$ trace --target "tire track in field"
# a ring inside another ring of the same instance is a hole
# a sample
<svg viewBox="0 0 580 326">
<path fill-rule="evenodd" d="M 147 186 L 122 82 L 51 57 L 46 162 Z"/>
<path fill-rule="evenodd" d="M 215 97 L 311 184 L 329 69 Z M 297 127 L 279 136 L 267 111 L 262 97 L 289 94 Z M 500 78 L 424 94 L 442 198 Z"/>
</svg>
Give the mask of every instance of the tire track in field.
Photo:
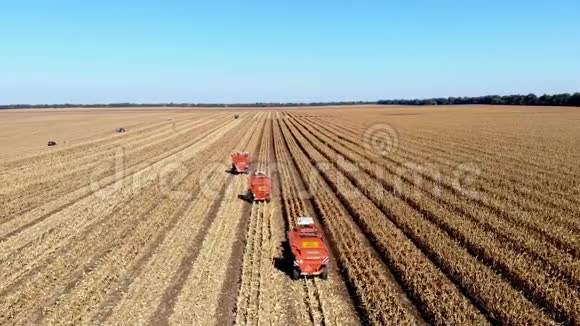
<svg viewBox="0 0 580 326">
<path fill-rule="evenodd" d="M 254 203 L 247 232 L 247 239 L 237 297 L 237 302 L 232 319 L 224 324 L 248 325 L 269 324 L 281 325 L 289 324 L 291 320 L 295 320 L 295 312 L 290 304 L 288 293 L 284 290 L 290 287 L 288 275 L 275 267 L 283 258 L 281 245 L 285 240 L 284 223 L 280 207 L 280 192 L 278 180 L 277 169 L 271 169 L 274 149 L 272 130 L 273 124 L 273 113 L 269 113 L 268 124 L 263 136 L 257 170 L 265 171 L 270 177 L 272 184 L 272 201 L 268 204 Z"/>
<path fill-rule="evenodd" d="M 238 263 L 233 255 L 238 251 L 234 246 L 234 242 L 239 244 L 235 247 L 241 247 L 245 238 L 245 232 L 248 220 L 243 218 L 249 214 L 249 207 L 237 197 L 245 190 L 246 180 L 243 178 L 234 178 L 231 184 L 227 186 L 225 195 L 222 200 L 218 214 L 220 218 L 216 219 L 210 227 L 202 244 L 201 251 L 193 265 L 189 277 L 182 286 L 180 294 L 177 298 L 172 307 L 167 307 L 167 311 L 172 312 L 168 320 L 161 320 L 155 319 L 151 322 L 163 324 L 167 323 L 190 324 L 222 323 L 223 318 L 228 317 L 219 315 L 221 305 L 235 306 L 235 297 L 228 297 L 223 300 L 222 294 L 229 281 L 236 272 Z M 251 139 L 245 150 L 255 151 L 261 135 L 264 121 L 260 118 L 258 136 L 252 135 Z"/>
<path fill-rule="evenodd" d="M 236 319 L 235 324 L 257 324 L 260 319 L 259 315 L 260 311 L 259 300 L 261 275 L 263 275 L 260 264 L 261 257 L 260 253 L 264 250 L 263 245 L 262 238 L 264 214 L 264 205 L 261 203 L 257 203 L 252 206 L 248 228 L 248 235 L 243 260 L 241 283 L 238 296 L 238 301 L 236 309 Z M 256 318 L 255 323 L 252 319 L 252 316 Z"/>
<path fill-rule="evenodd" d="M 130 320 L 134 323 L 144 323 L 151 318 L 155 318 L 154 324 L 161 323 L 167 315 L 181 285 L 189 274 L 190 264 L 199 255 L 200 249 L 199 245 L 205 236 L 210 226 L 217 217 L 217 210 L 225 192 L 226 184 L 230 183 L 230 178 L 224 176 L 225 163 L 206 171 L 211 177 L 208 181 L 213 188 L 220 187 L 219 194 L 216 198 L 207 198 L 202 193 L 198 196 L 176 226 L 166 236 L 162 244 L 157 248 L 154 256 L 143 266 L 139 266 L 138 274 L 126 278 L 120 282 L 121 286 L 117 286 L 102 305 L 92 322 L 99 324 L 103 323 L 116 324 Z M 248 141 L 249 134 L 237 131 L 238 134 L 225 138 L 227 144 L 219 148 L 235 149 L 233 144 L 243 144 Z M 213 156 L 211 161 L 220 161 L 229 154 L 222 149 Z M 163 282 L 157 279 L 163 275 Z M 255 130 L 255 125 L 249 129 Z"/>
<path fill-rule="evenodd" d="M 70 193 L 72 189 L 81 189 L 90 185 L 95 173 L 99 172 L 99 178 L 105 178 L 114 174 L 117 166 L 105 167 L 100 159 L 104 157 L 115 159 L 115 165 L 122 165 L 123 168 L 128 170 L 142 162 L 146 162 L 158 155 L 172 149 L 171 143 L 180 142 L 189 138 L 187 134 L 182 133 L 163 139 L 158 139 L 152 143 L 150 142 L 140 147 L 133 147 L 134 144 L 130 143 L 113 149 L 109 152 L 98 153 L 99 159 L 93 159 L 86 165 L 78 164 L 74 160 L 66 163 L 73 168 L 67 169 L 64 174 L 59 174 L 53 167 L 47 172 L 42 169 L 40 173 L 47 175 L 53 175 L 50 179 L 45 181 L 39 180 L 18 191 L 0 195 L 0 197 L 13 198 L 13 200 L 8 200 L 2 210 L 6 217 L 0 220 L 0 225 L 9 221 L 40 206 L 44 203 L 54 200 L 57 196 Z M 203 133 L 207 125 L 211 126 L 211 121 L 204 121 L 188 129 L 193 139 L 199 132 Z M 33 181 L 39 178 L 24 175 Z M 68 181 L 62 184 L 63 179 Z"/>
<path fill-rule="evenodd" d="M 58 241 L 69 239 L 72 235 L 68 230 L 79 230 L 111 213 L 117 206 L 121 205 L 158 178 L 160 172 L 166 165 L 175 169 L 175 164 L 181 164 L 194 157 L 201 151 L 209 146 L 238 123 L 234 122 L 226 127 L 219 128 L 198 142 L 171 154 L 151 165 L 145 168 L 102 189 L 95 193 L 90 194 L 74 204 L 50 216 L 51 218 L 39 222 L 24 230 L 17 236 L 13 236 L 0 243 L 0 258 L 3 262 L 10 255 L 14 256 L 16 251 L 18 255 L 22 254 L 22 250 L 27 250 L 37 252 L 40 245 L 47 247 L 51 240 Z M 127 186 L 126 179 L 132 177 L 139 181 L 138 187 Z M 92 212 L 96 209 L 100 213 L 96 215 Z M 67 227 L 61 229 L 61 224 Z"/>
<path fill-rule="evenodd" d="M 10 163 L 4 163 L 0 165 L 4 167 L 6 172 L 0 175 L 0 181 L 5 181 L 32 171 L 44 168 L 49 164 L 54 164 L 53 170 L 70 163 L 59 160 L 65 157 L 70 161 L 75 161 L 79 160 L 87 161 L 91 159 L 99 158 L 99 152 L 113 148 L 129 141 L 135 141 L 139 143 L 145 142 L 153 136 L 160 134 L 165 134 L 171 131 L 172 127 L 167 121 L 160 122 L 156 120 L 154 125 L 141 129 L 130 129 L 128 133 L 118 134 L 111 131 L 109 136 L 97 141 L 63 148 L 61 152 L 55 152 L 49 158 L 47 155 L 41 154 L 37 157 Z M 212 116 L 205 119 L 201 116 L 195 115 L 194 116 L 189 115 L 177 121 L 184 123 L 187 122 L 197 124 L 206 120 L 211 120 Z"/>
<path fill-rule="evenodd" d="M 274 229 L 277 225 L 281 226 L 281 221 L 275 222 L 279 205 L 279 194 L 276 188 L 277 184 L 272 184 L 272 201 L 268 203 L 253 203 L 248 225 L 246 230 L 247 238 L 243 254 L 243 262 L 238 277 L 240 286 L 236 288 L 237 302 L 230 320 L 226 320 L 223 324 L 252 325 L 269 323 L 280 324 L 289 324 L 284 307 L 285 296 L 280 285 L 276 286 L 273 281 L 277 280 L 281 284 L 286 281 L 286 275 L 280 272 L 276 272 L 274 264 L 276 258 L 280 258 L 276 249 L 283 240 L 282 234 L 276 233 Z M 257 162 L 257 170 L 263 171 L 275 182 L 270 167 L 272 147 L 272 118 L 270 112 L 263 135 Z M 222 306 L 222 315 L 226 315 L 229 310 Z M 230 294 L 222 292 L 222 298 Z"/>
<path fill-rule="evenodd" d="M 55 148 L 47 148 L 45 145 L 41 147 L 38 145 L 23 147 L 23 151 L 14 152 L 8 153 L 4 155 L 0 155 L 0 162 L 4 161 L 2 165 L 21 165 L 32 160 L 36 160 L 40 158 L 47 158 L 56 154 L 62 154 L 68 150 L 69 150 L 73 147 L 68 147 L 68 143 L 72 140 L 73 142 L 82 141 L 71 146 L 85 146 L 94 144 L 98 144 L 110 141 L 115 135 L 113 132 L 114 127 L 112 127 L 110 131 L 102 132 L 86 137 L 82 137 L 65 140 L 65 147 Z M 126 126 L 127 129 L 138 131 L 145 129 L 154 127 L 160 121 L 149 121 L 131 126 Z M 140 129 L 136 126 L 145 125 Z M 154 125 L 147 128 L 148 124 Z M 1 173 L 0 176 L 4 176 Z"/>
<path fill-rule="evenodd" d="M 42 267 L 44 262 L 50 261 L 52 256 L 60 257 L 72 246 L 76 245 L 87 239 L 95 229 L 100 232 L 104 232 L 104 235 L 94 235 L 96 238 L 109 236 L 106 229 L 109 227 L 113 230 L 117 230 L 114 223 L 116 217 L 125 215 L 129 216 L 134 213 L 142 211 L 140 217 L 149 210 L 156 204 L 155 200 L 147 201 L 144 203 L 140 203 L 135 199 L 131 199 L 126 206 L 119 206 L 109 215 L 103 218 L 104 223 L 97 220 L 93 222 L 81 232 L 74 235 L 64 246 L 55 252 L 56 246 L 51 247 L 51 251 L 47 255 L 39 256 L 35 261 L 34 257 L 25 256 L 26 252 L 20 251 L 15 251 L 14 256 L 8 261 L 16 265 L 21 266 L 22 273 L 18 274 L 8 265 L 5 267 L 0 268 L 0 279 L 5 280 L 9 277 L 14 278 L 25 278 L 25 275 L 30 274 Z M 148 197 L 155 198 L 163 195 L 162 191 L 156 186 L 145 188 L 144 193 L 140 194 L 139 198 Z M 28 253 L 38 254 L 39 248 L 34 248 Z M 118 239 L 124 236 L 117 236 Z M 188 167 L 191 162 L 187 162 Z M 128 222 L 118 224 L 123 225 Z M 198 168 L 203 166 L 199 164 Z M 139 222 L 140 218 L 136 218 Z"/>
<path fill-rule="evenodd" d="M 235 235 L 243 211 L 243 202 L 236 197 L 245 189 L 243 179 L 237 178 L 227 187 L 218 212 L 218 217 L 210 227 L 203 242 L 199 255 L 193 265 L 191 272 L 175 301 L 168 323 L 173 324 L 188 324 L 201 325 L 218 324 L 214 313 L 217 309 L 219 294 L 215 286 L 223 283 L 227 264 L 232 248 Z"/>
<path fill-rule="evenodd" d="M 77 190 L 63 197 L 24 214 L 18 218 L 7 222 L 0 227 L 3 232 L 0 236 L 0 261 L 2 258 L 2 246 L 9 238 L 43 222 L 49 217 L 59 213 L 73 205 L 90 197 L 102 198 L 106 196 L 110 193 L 125 188 L 136 188 L 134 190 L 138 190 L 145 185 L 141 184 L 142 177 L 153 171 L 163 169 L 164 165 L 170 162 L 173 157 L 182 157 L 189 152 L 196 152 L 200 150 L 193 146 L 199 142 L 205 143 L 207 138 L 210 138 L 223 127 L 233 122 L 227 122 L 207 130 L 203 134 L 188 142 L 177 146 L 167 153 L 163 153 L 151 160 L 151 162 L 144 162 L 127 169 L 123 169 L 115 174 L 96 181 L 90 185 Z M 57 206 L 51 209 L 50 206 Z"/>
<path fill-rule="evenodd" d="M 215 317 L 219 324 L 230 325 L 234 323 L 235 317 L 233 313 L 236 308 L 237 298 L 240 294 L 240 286 L 242 279 L 245 245 L 248 241 L 248 232 L 252 217 L 254 202 L 251 205 L 245 204 L 244 207 L 243 217 L 238 225 L 236 233 L 235 240 L 239 245 L 234 247 L 230 256 L 229 265 L 226 271 L 225 281 L 220 287 L 219 304 L 215 312 Z M 265 171 L 264 152 L 264 146 L 267 146 L 268 142 L 263 140 L 268 138 L 270 115 L 269 113 L 264 113 L 263 120 L 260 130 L 248 145 L 247 149 L 252 153 L 258 154 L 249 154 L 252 156 L 249 173 L 257 171 Z M 245 192 L 240 196 L 246 196 Z"/>
<path fill-rule="evenodd" d="M 64 286 L 57 290 L 56 289 L 56 293 L 66 294 L 67 291 L 70 290 L 71 286 L 78 286 L 73 278 L 68 284 L 67 286 Z M 84 277 L 86 272 L 86 266 L 79 268 L 76 274 L 79 277 Z M 16 294 L 18 300 L 24 299 L 27 297 L 22 297 L 24 293 L 22 291 L 18 291 Z M 130 234 L 130 237 L 136 237 L 141 233 L 137 232 L 137 234 Z M 96 262 L 95 262 L 96 266 L 101 266 L 98 258 Z M 146 231 L 147 229 L 156 230 L 155 226 L 154 228 L 149 227 L 142 230 Z M 89 266 L 95 266 L 94 264 L 90 263 L 88 265 L 90 271 L 91 267 Z M 154 221 L 147 220 L 145 222 L 150 224 Z M 108 249 L 103 253 L 110 255 Z M 59 282 L 56 278 L 50 282 Z M 33 286 L 29 283 L 26 283 L 26 286 Z M 112 254 L 116 254 L 116 251 L 111 253 Z M 164 209 L 170 208 L 172 207 L 166 207 Z M 127 249 L 131 249 L 128 246 Z M 64 260 L 63 263 L 67 263 Z M 96 261 L 92 259 L 92 261 Z M 115 272 L 112 273 L 115 274 Z M 139 226 L 134 226 L 137 227 Z M 143 232 L 146 233 L 148 232 Z"/>
<path fill-rule="evenodd" d="M 3 187 L 10 188 L 0 192 L 3 195 L 16 194 L 19 192 L 26 192 L 27 189 L 37 184 L 47 183 L 86 168 L 98 164 L 98 159 L 105 157 L 110 157 L 113 152 L 120 147 L 130 147 L 131 150 L 137 150 L 149 146 L 155 146 L 150 140 L 162 140 L 168 134 L 172 132 L 171 126 L 165 126 L 165 128 L 149 130 L 147 134 L 134 134 L 134 133 L 118 135 L 116 139 L 111 142 L 100 147 L 94 147 L 85 149 L 78 155 L 65 155 L 66 160 L 41 161 L 39 164 L 30 164 L 22 165 L 15 169 L 8 170 L 9 175 L 3 178 L 4 183 Z M 205 121 L 196 121 L 192 122 L 191 129 L 202 126 L 202 125 L 211 121 L 207 120 Z M 49 170 L 46 170 L 47 166 L 51 166 Z"/>
<path fill-rule="evenodd" d="M 123 134 L 119 134 L 113 131 L 117 125 L 111 127 L 110 131 L 104 133 L 105 137 L 94 139 L 88 139 L 79 143 L 70 144 L 64 143 L 65 146 L 59 146 L 51 148 L 44 147 L 45 151 L 36 149 L 35 153 L 27 156 L 1 162 L 0 165 L 10 169 L 14 168 L 26 170 L 35 167 L 42 167 L 48 161 L 58 161 L 64 157 L 68 157 L 75 158 L 83 155 L 84 152 L 89 151 L 94 148 L 101 148 L 117 141 L 122 138 L 129 137 L 160 128 L 167 125 L 183 121 L 199 118 L 202 120 L 205 118 L 217 117 L 226 113 L 214 113 L 208 114 L 198 111 L 186 112 L 180 114 L 183 116 L 175 117 L 170 121 L 160 116 L 151 121 L 145 122 L 136 127 L 124 126 L 129 131 Z M 0 173 L 0 177 L 5 175 Z"/>
</svg>

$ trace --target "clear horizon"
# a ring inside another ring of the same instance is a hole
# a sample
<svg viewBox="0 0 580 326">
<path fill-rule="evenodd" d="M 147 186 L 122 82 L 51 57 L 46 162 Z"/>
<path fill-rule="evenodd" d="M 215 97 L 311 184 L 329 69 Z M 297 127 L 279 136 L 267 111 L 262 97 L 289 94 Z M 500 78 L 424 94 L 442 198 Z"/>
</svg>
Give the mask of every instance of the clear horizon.
<svg viewBox="0 0 580 326">
<path fill-rule="evenodd" d="M 76 103 L 97 104 L 128 102 L 141 103 L 226 103 L 366 101 L 461 96 L 574 93 L 580 91 L 580 18 L 580 4 L 576 1 L 498 1 L 416 0 L 400 3 L 333 1 L 306 2 L 226 1 L 199 4 L 186 1 L 104 1 L 85 3 L 69 0 L 47 1 L 25 0 L 0 4 L 0 27 L 4 32 L 0 54 L 0 105 Z"/>
</svg>

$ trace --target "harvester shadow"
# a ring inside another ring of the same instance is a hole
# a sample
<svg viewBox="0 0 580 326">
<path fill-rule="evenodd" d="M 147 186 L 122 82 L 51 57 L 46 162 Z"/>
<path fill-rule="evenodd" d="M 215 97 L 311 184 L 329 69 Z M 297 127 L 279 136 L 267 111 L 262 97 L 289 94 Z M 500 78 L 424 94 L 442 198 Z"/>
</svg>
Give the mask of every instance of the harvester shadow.
<svg viewBox="0 0 580 326">
<path fill-rule="evenodd" d="M 242 194 L 238 195 L 238 199 L 240 199 L 248 203 L 253 204 L 253 201 L 248 194 L 240 195 Z"/>
<path fill-rule="evenodd" d="M 224 171 L 227 173 L 233 175 L 238 175 L 237 171 L 235 169 L 231 168 Z"/>
<path fill-rule="evenodd" d="M 293 263 L 293 256 L 289 244 L 290 243 L 286 240 L 281 243 L 282 247 L 282 257 L 274 257 L 274 264 L 275 268 L 287 275 L 288 277 L 292 277 Z"/>
</svg>

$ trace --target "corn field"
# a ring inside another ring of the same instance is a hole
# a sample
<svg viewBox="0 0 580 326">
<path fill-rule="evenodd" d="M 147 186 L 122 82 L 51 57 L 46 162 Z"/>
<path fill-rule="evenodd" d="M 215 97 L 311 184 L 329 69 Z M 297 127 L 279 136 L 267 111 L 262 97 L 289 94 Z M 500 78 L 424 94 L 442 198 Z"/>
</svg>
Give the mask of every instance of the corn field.
<svg viewBox="0 0 580 326">
<path fill-rule="evenodd" d="M 60 112 L 24 111 L 0 112 L 6 140 L 0 147 L 0 325 L 60 324 L 265 325 L 482 325 L 486 324 L 531 325 L 580 325 L 580 111 L 573 108 L 472 106 L 416 107 L 360 106 L 347 108 L 265 109 L 152 109 L 145 112 L 121 110 L 83 112 L 93 123 L 69 128 L 66 124 L 81 113 L 74 110 Z M 301 216 L 311 216 L 322 227 L 331 256 L 328 279 L 312 278 L 291 279 L 292 259 L 286 236 Z M 250 151 L 252 171 L 263 171 L 271 178 L 272 202 L 246 202 L 247 176 L 229 173 L 231 152 Z M 47 148 L 38 137 L 58 133 L 58 146 Z M 127 133 L 115 133 L 115 121 L 124 123 Z M 48 114 L 63 118 L 47 123 Z"/>
</svg>

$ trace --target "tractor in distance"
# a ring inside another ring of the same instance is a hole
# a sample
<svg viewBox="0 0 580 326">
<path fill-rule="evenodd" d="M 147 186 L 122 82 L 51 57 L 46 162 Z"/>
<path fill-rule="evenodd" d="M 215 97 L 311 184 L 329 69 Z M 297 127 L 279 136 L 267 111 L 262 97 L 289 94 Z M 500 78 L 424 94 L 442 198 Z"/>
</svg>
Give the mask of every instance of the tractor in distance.
<svg viewBox="0 0 580 326">
<path fill-rule="evenodd" d="M 232 166 L 231 171 L 236 174 L 241 173 L 247 173 L 249 166 L 250 157 L 248 152 L 238 152 L 231 155 L 232 162 Z"/>
<path fill-rule="evenodd" d="M 296 280 L 303 276 L 319 276 L 323 279 L 328 279 L 329 252 L 324 241 L 322 231 L 315 223 L 313 217 L 299 217 L 296 224 L 296 228 L 288 232 L 288 240 L 290 248 L 294 258 L 292 274 L 292 278 Z"/>
<path fill-rule="evenodd" d="M 247 197 L 250 202 L 261 201 L 270 202 L 271 198 L 271 186 L 269 177 L 265 173 L 261 171 L 257 171 L 252 175 L 248 178 L 248 188 Z"/>
</svg>

